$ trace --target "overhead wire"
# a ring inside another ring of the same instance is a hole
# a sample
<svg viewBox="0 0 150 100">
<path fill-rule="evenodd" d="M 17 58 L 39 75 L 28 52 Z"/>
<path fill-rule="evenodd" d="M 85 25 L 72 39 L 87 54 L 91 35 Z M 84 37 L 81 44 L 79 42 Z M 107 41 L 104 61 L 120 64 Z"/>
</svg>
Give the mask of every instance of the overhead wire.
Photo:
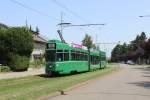
<svg viewBox="0 0 150 100">
<path fill-rule="evenodd" d="M 58 2 L 58 0 L 52 0 L 53 2 L 54 3 L 68 12 L 78 18 L 82 21 L 86 23 L 89 23 L 89 21 L 82 17 L 78 14 L 70 9 L 65 5 L 61 4 L 63 3 Z"/>
<path fill-rule="evenodd" d="M 56 21 L 60 21 L 60 20 L 45 13 L 36 9 L 22 3 L 16 0 L 8 0 L 11 1 L 13 3 L 18 5 L 24 8 L 36 13 L 42 16 L 44 16 L 48 18 L 50 18 Z M 71 10 L 67 7 L 56 0 L 52 0 L 53 2 L 65 10 L 70 13 L 84 22 L 86 22 L 87 24 L 88 21 L 79 15 L 75 12 Z M 82 30 L 80 26 L 79 29 L 85 32 L 85 31 L 82 27 Z M 86 31 L 86 33 L 87 33 L 87 32 Z"/>
<path fill-rule="evenodd" d="M 43 12 L 31 7 L 20 2 L 15 0 L 9 0 L 9 1 L 22 7 L 36 13 L 42 16 L 44 16 L 52 19 L 56 21 L 60 21 L 58 19 L 49 15 L 45 13 L 43 13 Z"/>
<path fill-rule="evenodd" d="M 67 7 L 61 3 L 56 0 L 52 0 L 55 4 L 64 9 L 68 12 L 77 17 L 84 22 L 88 23 L 86 22 L 89 22 L 84 18 L 80 16 L 80 15 L 75 12 L 71 10 Z"/>
</svg>

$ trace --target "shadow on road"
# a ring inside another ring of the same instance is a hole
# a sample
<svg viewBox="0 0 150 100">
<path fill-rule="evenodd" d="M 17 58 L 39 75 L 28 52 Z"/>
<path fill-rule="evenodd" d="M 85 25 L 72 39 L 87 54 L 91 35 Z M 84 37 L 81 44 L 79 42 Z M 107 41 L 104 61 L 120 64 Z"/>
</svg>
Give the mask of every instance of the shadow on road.
<svg viewBox="0 0 150 100">
<path fill-rule="evenodd" d="M 138 67 L 136 68 L 132 68 L 138 70 L 139 70 L 145 75 L 142 75 L 143 79 L 145 77 L 146 78 L 150 78 L 150 67 L 139 67 L 141 68 Z M 146 88 L 146 89 L 150 89 L 150 79 L 149 81 L 145 81 L 133 82 L 127 84 L 132 84 L 138 86 Z"/>
<path fill-rule="evenodd" d="M 137 86 L 140 86 L 145 88 L 150 89 L 150 81 L 142 81 L 138 82 L 132 82 L 127 84 L 133 84 Z"/>
<path fill-rule="evenodd" d="M 131 68 L 137 70 L 141 70 L 143 72 L 141 73 L 148 74 L 150 75 L 150 67 L 139 67 L 141 68 L 137 67 L 138 68 Z M 144 74 L 143 76 L 145 76 Z"/>
</svg>

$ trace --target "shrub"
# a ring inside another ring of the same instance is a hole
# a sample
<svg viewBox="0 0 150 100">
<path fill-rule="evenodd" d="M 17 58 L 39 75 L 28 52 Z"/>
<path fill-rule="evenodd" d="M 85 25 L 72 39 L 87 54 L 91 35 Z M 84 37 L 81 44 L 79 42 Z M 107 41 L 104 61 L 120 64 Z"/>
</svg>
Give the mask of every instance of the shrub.
<svg viewBox="0 0 150 100">
<path fill-rule="evenodd" d="M 18 54 L 18 55 L 30 57 L 31 54 L 33 49 L 33 43 L 34 43 L 32 35 L 33 34 L 29 31 L 30 30 L 24 27 L 11 27 L 5 30 L 0 29 L 0 63 L 4 65 L 8 65 L 10 63 L 9 54 L 10 53 Z"/>
<path fill-rule="evenodd" d="M 10 67 L 6 66 L 0 66 L 0 72 L 9 72 L 11 70 Z"/>
<path fill-rule="evenodd" d="M 10 67 L 13 71 L 26 71 L 28 69 L 29 65 L 29 58 L 25 56 L 21 56 L 16 54 L 16 55 L 11 56 Z"/>
</svg>

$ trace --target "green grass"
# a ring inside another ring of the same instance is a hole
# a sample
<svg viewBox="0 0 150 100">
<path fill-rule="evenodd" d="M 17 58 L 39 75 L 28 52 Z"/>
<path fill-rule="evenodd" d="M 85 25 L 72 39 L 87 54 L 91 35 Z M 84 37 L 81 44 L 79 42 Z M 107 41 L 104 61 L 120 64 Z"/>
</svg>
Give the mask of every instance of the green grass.
<svg viewBox="0 0 150 100">
<path fill-rule="evenodd" d="M 21 78 L 10 79 L 0 80 L 0 99 L 3 100 L 15 100 L 13 99 L 22 100 L 30 100 L 35 99 L 46 96 L 50 95 L 50 94 L 55 92 L 59 90 L 63 90 L 80 83 L 83 82 L 93 79 L 94 79 L 102 75 L 109 73 L 118 69 L 119 69 L 119 65 L 115 64 L 111 64 L 110 66 L 109 64 L 107 68 L 95 71 L 89 72 L 84 73 L 80 74 L 65 76 L 60 77 L 48 78 L 37 76 L 32 76 Z"/>
</svg>

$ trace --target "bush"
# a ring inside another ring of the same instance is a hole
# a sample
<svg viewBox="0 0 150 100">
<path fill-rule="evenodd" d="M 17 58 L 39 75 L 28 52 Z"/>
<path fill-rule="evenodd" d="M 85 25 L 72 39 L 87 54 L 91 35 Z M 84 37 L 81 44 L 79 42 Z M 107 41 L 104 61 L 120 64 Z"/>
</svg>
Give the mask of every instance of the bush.
<svg viewBox="0 0 150 100">
<path fill-rule="evenodd" d="M 14 71 L 27 71 L 27 70 L 29 66 L 29 58 L 25 56 L 21 56 L 16 54 L 16 55 L 11 56 L 11 60 L 9 66 L 10 64 L 10 68 Z"/>
<path fill-rule="evenodd" d="M 31 54 L 33 50 L 33 47 L 34 43 L 32 35 L 34 35 L 29 31 L 30 30 L 24 27 L 11 27 L 5 30 L 0 29 L 0 63 L 4 65 L 8 65 L 10 62 L 8 61 L 10 61 L 9 57 L 9 53 L 17 54 L 23 56 L 30 57 Z"/>
<path fill-rule="evenodd" d="M 6 66 L 0 66 L 0 72 L 9 72 L 11 70 L 10 67 Z"/>
</svg>

